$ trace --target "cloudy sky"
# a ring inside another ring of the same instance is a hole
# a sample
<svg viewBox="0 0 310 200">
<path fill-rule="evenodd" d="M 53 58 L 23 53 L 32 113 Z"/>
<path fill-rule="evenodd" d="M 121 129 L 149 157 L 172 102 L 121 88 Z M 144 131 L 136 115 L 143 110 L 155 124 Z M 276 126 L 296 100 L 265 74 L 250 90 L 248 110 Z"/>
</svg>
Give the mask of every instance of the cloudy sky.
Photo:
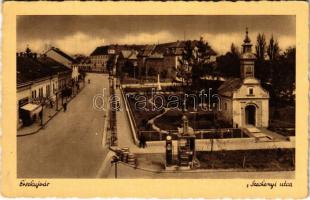
<svg viewBox="0 0 310 200">
<path fill-rule="evenodd" d="M 245 27 L 249 27 L 249 36 L 254 44 L 258 33 L 264 33 L 268 40 L 272 34 L 278 40 L 281 50 L 295 45 L 295 16 L 191 16 L 186 16 L 19 16 L 17 19 L 17 51 L 24 51 L 27 45 L 34 51 L 41 53 L 47 45 L 52 45 L 57 47 L 70 54 L 76 54 L 80 53 L 88 55 L 98 46 L 112 44 L 151 44 L 168 42 L 186 39 L 199 39 L 201 35 L 219 54 L 224 53 L 229 50 L 231 43 L 240 46 L 244 37 Z"/>
</svg>

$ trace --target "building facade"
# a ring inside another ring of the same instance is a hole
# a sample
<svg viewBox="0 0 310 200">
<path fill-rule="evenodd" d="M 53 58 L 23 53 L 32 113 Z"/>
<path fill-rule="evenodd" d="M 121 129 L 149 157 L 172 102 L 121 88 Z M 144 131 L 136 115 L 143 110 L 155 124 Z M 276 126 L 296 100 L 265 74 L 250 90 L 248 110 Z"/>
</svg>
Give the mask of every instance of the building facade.
<svg viewBox="0 0 310 200">
<path fill-rule="evenodd" d="M 242 54 L 240 59 L 241 67 L 240 72 L 241 70 L 240 78 L 236 78 L 227 80 L 219 87 L 218 92 L 221 97 L 221 105 L 219 113 L 219 117 L 224 120 L 232 124 L 235 128 L 242 127 L 268 127 L 269 119 L 269 94 L 261 85 L 259 80 L 254 77 L 254 68 L 255 56 L 252 52 L 252 45 L 249 37 L 248 36 L 248 31 L 246 31 L 246 35 L 244 41 Z"/>
<path fill-rule="evenodd" d="M 17 67 L 16 65 L 17 77 L 17 112 L 18 120 L 17 124 L 20 124 L 22 120 L 20 114 L 21 108 L 28 104 L 35 104 L 40 105 L 44 102 L 52 101 L 53 102 L 60 98 L 60 94 L 62 89 L 68 87 L 71 80 L 72 70 L 60 63 L 46 56 L 38 57 L 36 53 L 32 53 L 28 47 L 26 52 L 18 53 L 16 59 Z"/>
<path fill-rule="evenodd" d="M 94 72 L 108 72 L 107 66 L 108 64 L 109 59 L 116 54 L 116 47 L 112 46 L 101 46 L 96 48 L 90 55 L 91 66 L 91 70 Z"/>
</svg>

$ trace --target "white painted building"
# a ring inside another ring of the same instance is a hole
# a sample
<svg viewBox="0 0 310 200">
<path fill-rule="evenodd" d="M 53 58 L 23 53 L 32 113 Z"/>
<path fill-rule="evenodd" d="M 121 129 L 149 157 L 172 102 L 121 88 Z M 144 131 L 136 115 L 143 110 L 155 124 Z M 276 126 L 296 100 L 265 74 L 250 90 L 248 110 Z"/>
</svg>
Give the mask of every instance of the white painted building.
<svg viewBox="0 0 310 200">
<path fill-rule="evenodd" d="M 56 95 L 60 96 L 60 90 L 67 86 L 71 79 L 72 70 L 60 63 L 47 56 L 37 57 L 37 54 L 31 52 L 31 51 L 28 47 L 25 53 L 18 53 L 16 58 L 17 64 L 16 68 L 17 76 L 17 113 L 18 119 L 17 123 L 18 127 L 22 124 L 21 121 L 22 116 L 20 116 L 20 112 L 22 107 L 30 103 L 36 104 L 40 105 L 43 101 L 49 100 L 56 101 Z"/>
<path fill-rule="evenodd" d="M 259 80 L 254 77 L 254 65 L 255 57 L 251 49 L 252 45 L 250 40 L 248 36 L 248 31 L 246 31 L 246 36 L 244 40 L 243 48 L 243 52 L 240 59 L 241 69 L 241 78 L 230 79 L 225 81 L 219 88 L 218 92 L 221 97 L 221 110 L 219 113 L 219 117 L 224 120 L 230 123 L 235 127 L 247 127 L 251 126 L 260 127 L 268 127 L 269 117 L 269 92 L 262 88 Z"/>
</svg>

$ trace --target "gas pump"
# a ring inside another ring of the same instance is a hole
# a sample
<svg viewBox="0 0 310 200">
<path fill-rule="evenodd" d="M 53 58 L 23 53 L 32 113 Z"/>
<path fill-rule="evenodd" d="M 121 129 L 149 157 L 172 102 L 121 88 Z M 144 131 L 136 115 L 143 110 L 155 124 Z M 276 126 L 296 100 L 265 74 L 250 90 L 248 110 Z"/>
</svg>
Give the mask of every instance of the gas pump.
<svg viewBox="0 0 310 200">
<path fill-rule="evenodd" d="M 169 134 L 166 138 L 166 166 L 171 166 L 173 163 L 173 159 L 172 144 L 172 138 Z"/>
<path fill-rule="evenodd" d="M 195 156 L 195 136 L 179 136 L 178 141 L 178 156 L 179 166 L 182 167 L 189 168 L 194 165 L 193 164 Z"/>
</svg>

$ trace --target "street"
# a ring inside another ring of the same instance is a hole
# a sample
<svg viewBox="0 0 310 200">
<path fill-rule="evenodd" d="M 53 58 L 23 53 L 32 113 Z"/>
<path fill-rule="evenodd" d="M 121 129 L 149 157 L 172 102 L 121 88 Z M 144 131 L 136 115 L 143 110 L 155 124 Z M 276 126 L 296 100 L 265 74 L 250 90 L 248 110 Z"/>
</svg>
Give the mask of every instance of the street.
<svg viewBox="0 0 310 200">
<path fill-rule="evenodd" d="M 66 112 L 61 111 L 47 124 L 45 128 L 36 134 L 22 137 L 17 137 L 17 174 L 18 178 L 90 178 L 95 177 L 108 151 L 102 144 L 104 124 L 104 111 L 97 110 L 93 108 L 93 97 L 97 94 L 102 94 L 103 88 L 106 88 L 106 95 L 109 94 L 108 76 L 101 74 L 87 74 L 86 79 L 90 79 L 90 84 L 85 82 L 86 86 L 68 105 Z"/>
</svg>

